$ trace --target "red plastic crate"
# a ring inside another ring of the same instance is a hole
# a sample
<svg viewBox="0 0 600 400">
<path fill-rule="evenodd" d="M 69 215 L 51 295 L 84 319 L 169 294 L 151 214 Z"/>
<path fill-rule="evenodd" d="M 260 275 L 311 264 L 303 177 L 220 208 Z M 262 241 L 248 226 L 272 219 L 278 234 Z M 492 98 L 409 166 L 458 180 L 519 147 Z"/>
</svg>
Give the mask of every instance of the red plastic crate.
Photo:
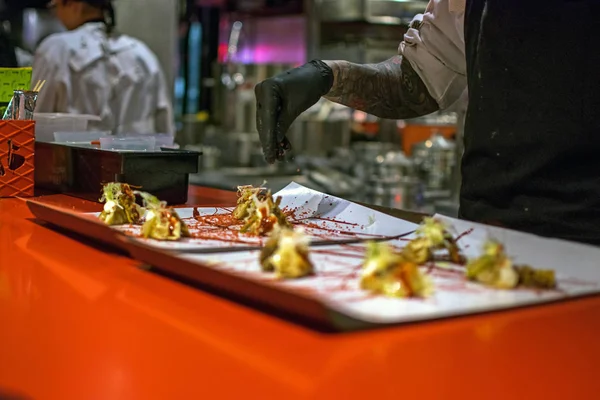
<svg viewBox="0 0 600 400">
<path fill-rule="evenodd" d="M 4 120 L 0 122 L 0 197 L 32 197 L 34 194 L 34 171 L 35 165 L 34 161 L 35 125 L 35 121 L 24 121 Z"/>
</svg>

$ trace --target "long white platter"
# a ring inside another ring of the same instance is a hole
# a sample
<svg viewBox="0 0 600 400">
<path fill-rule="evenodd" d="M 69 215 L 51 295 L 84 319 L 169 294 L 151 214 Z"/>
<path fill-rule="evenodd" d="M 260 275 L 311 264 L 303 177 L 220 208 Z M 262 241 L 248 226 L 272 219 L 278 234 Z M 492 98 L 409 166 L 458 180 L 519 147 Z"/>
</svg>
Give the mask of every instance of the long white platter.
<svg viewBox="0 0 600 400">
<path fill-rule="evenodd" d="M 416 225 L 407 221 L 401 220 L 342 199 L 309 189 L 295 183 L 291 184 L 273 195 L 282 197 L 281 206 L 283 210 L 291 213 L 290 220 L 295 226 L 303 227 L 314 243 L 329 241 L 343 241 L 357 239 L 369 239 L 407 234 L 415 230 Z M 113 228 L 126 232 L 145 244 L 158 248 L 183 251 L 190 250 L 199 251 L 203 249 L 210 250 L 223 248 L 225 250 L 237 247 L 258 246 L 262 245 L 266 239 L 238 233 L 241 225 L 231 226 L 227 216 L 234 208 L 211 207 L 207 208 L 180 208 L 176 211 L 186 222 L 194 238 L 184 238 L 176 242 L 168 242 L 139 238 L 140 226 L 126 226 Z M 193 218 L 195 210 L 199 218 Z"/>
<path fill-rule="evenodd" d="M 315 297 L 329 308 L 357 320 L 375 324 L 388 324 L 433 319 L 529 305 L 600 292 L 600 248 L 556 240 L 546 239 L 531 235 L 438 216 L 450 224 L 461 237 L 459 244 L 467 255 L 476 256 L 480 254 L 482 243 L 489 237 L 497 238 L 506 244 L 508 252 L 515 260 L 540 268 L 553 269 L 557 272 L 558 289 L 545 291 L 527 289 L 501 290 L 487 288 L 479 284 L 466 281 L 463 267 L 447 263 L 435 263 L 421 269 L 433 278 L 436 290 L 434 295 L 427 299 L 397 299 L 371 295 L 359 288 L 359 278 L 365 245 L 332 246 L 312 249 L 311 256 L 317 272 L 315 276 L 292 281 L 278 281 L 271 275 L 260 272 L 257 251 L 211 255 L 193 254 L 182 254 L 178 256 L 199 265 L 245 276 L 253 280 L 275 283 L 284 289 Z"/>
<path fill-rule="evenodd" d="M 29 200 L 30 209 L 37 217 L 62 227 L 127 250 L 134 258 L 152 265 L 158 269 L 240 297 L 343 330 L 348 330 L 375 325 L 404 323 L 546 303 L 600 292 L 600 248 L 527 234 L 439 216 L 446 221 L 459 239 L 459 245 L 466 257 L 478 257 L 484 242 L 489 238 L 497 239 L 505 245 L 507 252 L 516 262 L 529 264 L 536 268 L 556 270 L 558 285 L 556 290 L 545 291 L 522 289 L 508 291 L 492 289 L 464 280 L 464 267 L 440 262 L 422 268 L 433 278 L 435 294 L 429 299 L 395 299 L 372 295 L 359 288 L 359 279 L 365 247 L 365 243 L 312 247 L 310 256 L 316 268 L 316 276 L 290 281 L 277 280 L 270 274 L 261 272 L 258 260 L 258 251 L 231 251 L 245 244 L 195 239 L 169 244 L 118 235 L 92 215 L 76 213 Z M 279 193 L 283 198 L 283 206 L 294 210 L 297 223 L 322 224 L 323 230 L 309 231 L 315 242 L 334 239 L 343 240 L 351 236 L 369 238 L 376 236 L 391 236 L 414 231 L 416 225 L 328 195 L 313 191 L 296 184 L 292 184 Z M 202 214 L 227 213 L 231 210 L 209 208 L 197 210 Z M 406 244 L 408 237 L 390 242 L 399 249 Z M 183 218 L 190 218 L 194 209 L 180 209 Z M 212 249 L 218 251 L 205 254 L 185 250 Z M 164 251 L 173 248 L 184 250 L 179 252 Z"/>
</svg>

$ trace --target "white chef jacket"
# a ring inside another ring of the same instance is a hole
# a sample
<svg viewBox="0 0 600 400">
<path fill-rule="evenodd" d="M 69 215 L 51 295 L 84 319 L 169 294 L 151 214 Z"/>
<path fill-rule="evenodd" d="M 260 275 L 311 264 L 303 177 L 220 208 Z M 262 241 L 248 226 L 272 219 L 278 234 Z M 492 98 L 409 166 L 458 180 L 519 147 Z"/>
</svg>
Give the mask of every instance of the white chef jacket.
<svg viewBox="0 0 600 400">
<path fill-rule="evenodd" d="M 33 68 L 33 82 L 40 80 L 47 81 L 37 100 L 36 112 L 54 112 L 97 115 L 102 119 L 98 128 L 116 133 L 163 133 L 174 134 L 172 108 L 165 79 L 157 58 L 145 44 L 133 38 L 123 35 L 107 36 L 104 23 L 98 22 L 86 23 L 76 30 L 52 35 L 43 41 L 36 51 Z"/>
<path fill-rule="evenodd" d="M 400 44 L 399 53 L 409 61 L 426 86 L 430 94 L 437 102 L 441 110 L 448 108 L 463 96 L 467 86 L 464 29 L 464 20 L 465 0 L 430 0 L 424 14 L 418 14 L 412 22 L 422 22 L 421 29 L 409 28 L 404 37 L 404 41 Z"/>
</svg>

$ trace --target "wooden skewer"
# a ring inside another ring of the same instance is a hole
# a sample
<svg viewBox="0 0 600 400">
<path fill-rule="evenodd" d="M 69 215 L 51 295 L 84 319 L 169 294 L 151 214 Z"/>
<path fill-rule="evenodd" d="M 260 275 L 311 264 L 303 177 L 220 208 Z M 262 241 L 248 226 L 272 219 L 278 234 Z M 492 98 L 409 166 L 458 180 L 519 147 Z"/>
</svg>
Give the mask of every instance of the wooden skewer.
<svg viewBox="0 0 600 400">
<path fill-rule="evenodd" d="M 34 92 L 40 92 L 44 85 L 45 85 L 46 81 L 47 80 L 38 80 L 38 81 L 33 89 Z"/>
</svg>

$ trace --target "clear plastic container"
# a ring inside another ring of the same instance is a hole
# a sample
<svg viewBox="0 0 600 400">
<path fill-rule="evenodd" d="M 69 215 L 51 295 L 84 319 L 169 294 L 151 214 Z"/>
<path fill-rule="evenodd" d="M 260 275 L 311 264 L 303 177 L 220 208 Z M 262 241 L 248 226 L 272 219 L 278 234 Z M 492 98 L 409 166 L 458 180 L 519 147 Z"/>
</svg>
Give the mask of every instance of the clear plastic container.
<svg viewBox="0 0 600 400">
<path fill-rule="evenodd" d="M 36 141 L 51 142 L 55 140 L 54 135 L 55 132 L 84 132 L 88 130 L 88 124 L 92 121 L 101 121 L 100 117 L 92 115 L 56 113 L 35 113 L 34 118 L 36 125 L 35 131 Z"/>
<path fill-rule="evenodd" d="M 125 133 L 121 133 L 117 135 L 117 137 L 126 138 L 144 138 L 155 137 L 155 144 L 158 151 L 161 147 L 168 148 L 179 148 L 179 146 L 174 143 L 174 137 L 169 134 L 137 134 Z"/>
<path fill-rule="evenodd" d="M 143 135 L 145 136 L 124 137 L 112 136 L 100 138 L 100 148 L 104 150 L 133 151 L 156 151 L 156 138 L 150 135 Z"/>
<path fill-rule="evenodd" d="M 111 131 L 90 131 L 88 132 L 54 132 L 54 142 L 60 143 L 81 144 L 90 144 L 100 140 L 100 138 L 111 136 Z"/>
<path fill-rule="evenodd" d="M 168 134 L 155 134 L 151 136 L 154 136 L 156 140 L 156 147 L 161 148 L 159 147 L 172 148 L 177 148 L 179 147 L 175 145 L 173 136 Z"/>
</svg>

